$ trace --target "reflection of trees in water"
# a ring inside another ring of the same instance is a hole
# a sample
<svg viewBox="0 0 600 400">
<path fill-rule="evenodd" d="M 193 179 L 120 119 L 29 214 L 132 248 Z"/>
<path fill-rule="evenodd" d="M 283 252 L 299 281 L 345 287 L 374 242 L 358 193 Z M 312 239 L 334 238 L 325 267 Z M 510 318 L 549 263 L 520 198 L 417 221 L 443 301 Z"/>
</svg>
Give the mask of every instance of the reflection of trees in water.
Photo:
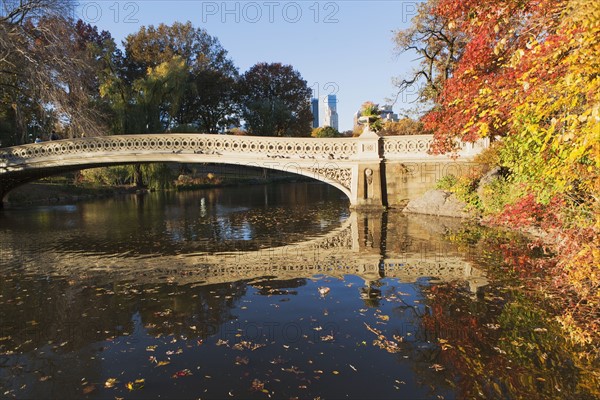
<svg viewBox="0 0 600 400">
<path fill-rule="evenodd" d="M 241 282 L 193 287 L 168 284 L 140 285 L 125 282 L 113 283 L 86 281 L 75 283 L 63 278 L 29 278 L 4 276 L 0 281 L 0 339 L 0 390 L 18 389 L 21 395 L 30 398 L 48 397 L 43 385 L 32 385 L 24 392 L 14 385 L 33 371 L 36 378 L 51 377 L 52 393 L 60 393 L 68 397 L 79 397 L 82 375 L 90 382 L 101 382 L 103 345 L 109 348 L 121 341 L 134 340 L 144 327 L 151 336 L 205 338 L 217 333 L 221 325 L 234 318 L 230 311 L 246 292 L 246 282 Z"/>
<path fill-rule="evenodd" d="M 2 323 L 1 337 L 11 337 L 0 345 L 3 350 L 17 349 L 21 352 L 41 347 L 49 343 L 62 352 L 73 351 L 95 342 L 124 335 L 133 335 L 136 328 L 134 315 L 141 317 L 140 323 L 153 334 L 172 335 L 184 334 L 190 337 L 203 337 L 215 332 L 215 328 L 235 317 L 229 312 L 246 292 L 246 282 L 240 282 L 191 287 L 166 284 L 148 285 L 137 285 L 129 283 L 103 284 L 87 281 L 73 286 L 65 279 L 38 280 L 26 279 L 17 280 L 1 279 L 0 284 L 0 319 Z"/>
<path fill-rule="evenodd" d="M 250 285 L 257 289 L 257 294 L 265 296 L 276 295 L 296 295 L 297 291 L 286 289 L 298 288 L 307 285 L 307 279 L 303 278 L 297 279 L 288 279 L 284 280 L 278 279 L 267 279 L 254 282 Z"/>
<path fill-rule="evenodd" d="M 247 290 L 246 281 L 195 287 L 168 285 L 161 287 L 159 292 L 152 294 L 152 301 L 145 307 L 139 311 L 146 327 L 151 335 L 183 335 L 189 338 L 205 338 L 215 334 L 221 325 L 235 318 L 231 311 L 242 296 L 244 296 Z"/>
<path fill-rule="evenodd" d="M 548 323 L 550 316 L 536 303 L 526 299 L 518 292 L 489 288 L 486 297 L 475 298 L 463 286 L 462 282 L 432 285 L 426 292 L 427 313 L 421 318 L 424 332 L 432 343 L 436 343 L 436 362 L 444 365 L 457 383 L 458 397 L 467 398 L 482 396 L 489 398 L 514 398 L 518 397 L 541 398 L 560 398 L 567 393 L 579 393 L 579 398 L 597 398 L 598 389 L 589 390 L 589 379 L 581 375 L 582 371 L 575 368 L 576 354 L 562 338 L 557 325 Z"/>
<path fill-rule="evenodd" d="M 38 221 L 34 215 L 24 221 L 9 217 L 7 223 L 13 234 L 45 233 L 53 236 L 45 244 L 65 253 L 83 251 L 94 254 L 125 254 L 132 256 L 159 254 L 170 255 L 198 252 L 241 251 L 251 251 L 267 246 L 279 246 L 304 240 L 308 236 L 323 234 L 329 227 L 333 228 L 348 214 L 346 202 L 331 201 L 332 193 L 321 185 L 305 185 L 305 195 L 293 201 L 285 199 L 286 190 L 294 194 L 295 185 L 280 185 L 273 188 L 261 187 L 229 188 L 225 190 L 213 189 L 192 194 L 156 194 L 130 202 L 110 200 L 78 205 L 72 213 L 56 212 L 40 213 L 45 217 Z M 265 188 L 278 194 L 271 205 L 265 206 L 255 198 L 268 196 L 262 192 Z"/>
<path fill-rule="evenodd" d="M 379 281 L 369 281 L 364 283 L 366 285 L 360 288 L 360 296 L 364 303 L 366 307 L 373 308 L 379 307 L 382 299 L 382 293 L 379 288 L 384 284 Z"/>
</svg>

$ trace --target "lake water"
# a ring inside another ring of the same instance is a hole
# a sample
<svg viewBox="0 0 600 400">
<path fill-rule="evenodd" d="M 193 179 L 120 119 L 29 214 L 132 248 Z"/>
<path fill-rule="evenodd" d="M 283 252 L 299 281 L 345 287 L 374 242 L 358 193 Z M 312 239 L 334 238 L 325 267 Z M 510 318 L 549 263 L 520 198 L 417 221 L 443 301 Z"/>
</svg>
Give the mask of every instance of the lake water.
<svg viewBox="0 0 600 400">
<path fill-rule="evenodd" d="M 64 205 L 38 206 L 0 210 L 0 398 L 300 398 L 304 399 L 359 398 L 449 399 L 454 398 L 595 398 L 597 381 L 578 365 L 567 342 L 561 336 L 545 303 L 527 290 L 527 282 L 540 277 L 520 275 L 510 262 L 519 251 L 515 242 L 487 242 L 485 231 L 462 225 L 461 221 L 405 215 L 398 212 L 350 213 L 347 201 L 339 191 L 317 182 L 215 189 L 184 193 L 156 193 Z"/>
</svg>

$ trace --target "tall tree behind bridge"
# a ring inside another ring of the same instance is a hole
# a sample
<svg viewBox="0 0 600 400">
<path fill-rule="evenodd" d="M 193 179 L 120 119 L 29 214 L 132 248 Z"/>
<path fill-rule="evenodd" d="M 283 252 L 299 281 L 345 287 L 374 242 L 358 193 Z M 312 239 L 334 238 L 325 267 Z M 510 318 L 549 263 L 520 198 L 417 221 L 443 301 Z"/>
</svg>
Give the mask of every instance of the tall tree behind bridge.
<svg viewBox="0 0 600 400">
<path fill-rule="evenodd" d="M 258 63 L 249 69 L 241 78 L 239 84 L 239 99 L 241 110 L 241 117 L 245 121 L 248 132 L 253 135 L 270 136 L 309 136 L 311 132 L 312 114 L 310 108 L 311 91 L 306 82 L 292 66 L 279 63 Z"/>
<path fill-rule="evenodd" d="M 233 116 L 235 108 L 233 96 L 233 87 L 238 76 L 238 72 L 232 61 L 227 56 L 227 51 L 222 47 L 217 38 L 210 36 L 205 29 L 194 28 L 190 22 L 184 23 L 176 22 L 170 26 L 163 24 L 141 28 L 137 33 L 129 35 L 125 40 L 124 79 L 128 85 L 149 87 L 141 81 L 149 79 L 150 70 L 156 72 L 160 65 L 166 66 L 176 58 L 182 62 L 186 70 L 184 81 L 179 84 L 175 82 L 165 83 L 163 93 L 156 92 L 160 87 L 154 86 L 155 107 L 151 112 L 161 114 L 160 122 L 164 131 L 183 125 L 194 130 L 211 133 L 216 133 L 229 123 L 235 120 Z M 156 115 L 147 115 L 147 125 L 152 128 Z M 181 75 L 171 74 L 170 78 L 180 80 Z M 165 80 L 170 77 L 163 73 Z M 152 131 L 158 131 L 156 125 Z"/>
<path fill-rule="evenodd" d="M 27 142 L 30 131 L 37 129 L 47 132 L 57 120 L 69 127 L 70 132 L 75 135 L 97 135 L 103 132 L 103 114 L 97 107 L 90 107 L 90 103 L 97 94 L 97 85 L 89 84 L 94 80 L 97 57 L 92 49 L 85 44 L 73 21 L 65 17 L 72 13 L 73 2 L 54 0 L 25 0 L 16 2 L 2 2 L 0 13 L 0 133 L 3 146 Z"/>
<path fill-rule="evenodd" d="M 449 17 L 438 11 L 439 0 L 430 0 L 418 4 L 417 14 L 413 17 L 410 28 L 396 31 L 394 39 L 397 53 L 413 53 L 417 55 L 418 64 L 410 74 L 394 79 L 394 83 L 398 89 L 398 95 L 405 91 L 416 88 L 416 93 L 420 102 L 435 103 L 444 86 L 446 80 L 451 77 L 456 63 L 460 60 L 467 42 L 467 37 Z"/>
</svg>

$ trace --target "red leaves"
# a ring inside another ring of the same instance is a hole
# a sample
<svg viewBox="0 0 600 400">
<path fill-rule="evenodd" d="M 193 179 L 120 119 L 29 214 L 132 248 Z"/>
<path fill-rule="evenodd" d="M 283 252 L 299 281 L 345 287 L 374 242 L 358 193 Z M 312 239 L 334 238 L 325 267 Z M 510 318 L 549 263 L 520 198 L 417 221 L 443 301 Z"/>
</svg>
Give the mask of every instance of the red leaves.
<svg viewBox="0 0 600 400">
<path fill-rule="evenodd" d="M 562 226 L 560 215 L 560 211 L 564 205 L 564 201 L 558 197 L 554 197 L 548 205 L 544 205 L 536 201 L 534 194 L 531 193 L 512 204 L 507 205 L 501 213 L 491 219 L 492 224 L 507 226 L 513 228 L 524 228 L 531 227 L 540 228 L 546 231 L 554 230 Z"/>
<path fill-rule="evenodd" d="M 437 154 L 452 151 L 454 139 L 473 142 L 482 136 L 506 136 L 512 131 L 508 121 L 512 111 L 524 101 L 524 93 L 538 83 L 547 82 L 563 75 L 560 71 L 548 68 L 530 76 L 532 68 L 544 53 L 553 51 L 567 39 L 556 35 L 557 22 L 555 18 L 557 3 L 541 0 L 518 1 L 508 0 L 482 2 L 473 0 L 440 0 L 435 8 L 435 13 L 447 19 L 468 38 L 468 43 L 450 78 L 446 81 L 437 101 L 437 107 L 424 117 L 425 128 L 436 133 L 436 142 L 432 151 Z M 542 40 L 545 44 L 534 52 L 530 51 L 531 43 Z M 512 64 L 513 55 L 523 53 L 516 65 Z M 524 89 L 523 80 L 528 81 Z"/>
</svg>

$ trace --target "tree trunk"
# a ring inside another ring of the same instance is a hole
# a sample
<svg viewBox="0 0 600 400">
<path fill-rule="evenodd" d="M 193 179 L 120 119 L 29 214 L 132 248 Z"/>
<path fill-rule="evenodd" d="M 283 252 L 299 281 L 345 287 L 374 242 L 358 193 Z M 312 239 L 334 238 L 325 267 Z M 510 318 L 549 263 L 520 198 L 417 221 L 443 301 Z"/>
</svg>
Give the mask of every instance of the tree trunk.
<svg viewBox="0 0 600 400">
<path fill-rule="evenodd" d="M 142 173 L 140 164 L 135 164 L 134 167 L 134 177 L 133 175 L 134 180 L 134 184 L 136 188 L 143 188 L 144 186 Z"/>
</svg>

